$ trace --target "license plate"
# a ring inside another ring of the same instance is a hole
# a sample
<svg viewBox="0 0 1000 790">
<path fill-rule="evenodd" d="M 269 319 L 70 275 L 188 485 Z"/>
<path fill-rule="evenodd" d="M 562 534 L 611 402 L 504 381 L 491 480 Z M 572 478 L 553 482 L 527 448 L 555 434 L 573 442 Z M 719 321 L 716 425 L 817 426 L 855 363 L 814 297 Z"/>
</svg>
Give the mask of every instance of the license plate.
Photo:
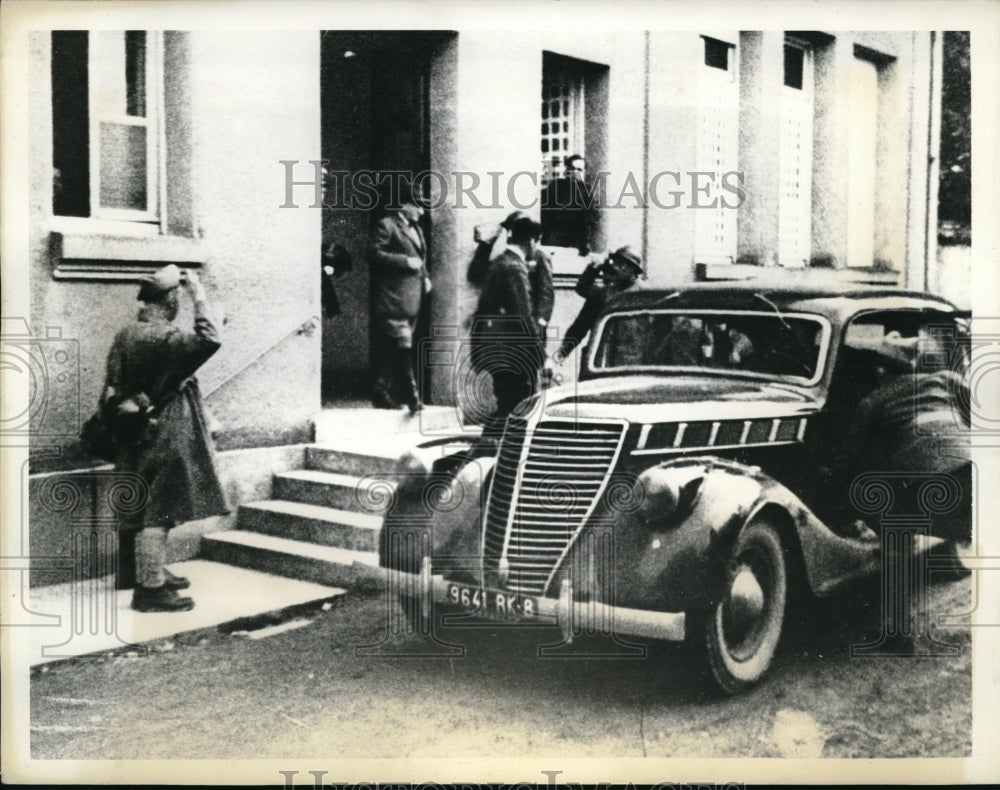
<svg viewBox="0 0 1000 790">
<path fill-rule="evenodd" d="M 538 599 L 520 594 L 456 584 L 449 584 L 447 593 L 449 603 L 459 606 L 464 610 L 492 620 L 521 620 L 538 618 Z"/>
</svg>

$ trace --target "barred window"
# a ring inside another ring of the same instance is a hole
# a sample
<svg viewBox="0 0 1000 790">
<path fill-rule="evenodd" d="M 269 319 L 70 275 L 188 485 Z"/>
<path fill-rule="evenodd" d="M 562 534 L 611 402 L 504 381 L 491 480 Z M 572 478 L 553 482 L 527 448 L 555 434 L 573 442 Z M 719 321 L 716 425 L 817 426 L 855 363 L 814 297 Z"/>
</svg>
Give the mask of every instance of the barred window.
<svg viewBox="0 0 1000 790">
<path fill-rule="evenodd" d="M 739 100 L 738 52 L 735 44 L 702 35 L 703 49 L 703 62 L 698 72 L 697 171 L 717 174 L 717 179 L 724 173 L 738 170 Z M 735 261 L 737 249 L 737 234 L 736 211 L 723 205 L 721 200 L 718 208 L 697 210 L 695 221 L 696 231 L 696 255 L 700 263 L 730 263 Z"/>
<path fill-rule="evenodd" d="M 784 46 L 784 76 L 780 102 L 779 225 L 778 256 L 781 266 L 808 266 L 811 248 L 814 88 L 812 47 L 789 36 Z"/>
<path fill-rule="evenodd" d="M 564 158 L 576 154 L 586 157 L 584 146 L 584 123 L 585 101 L 584 74 L 567 59 L 546 54 L 543 69 L 540 127 L 541 175 L 540 183 L 543 188 L 550 180 L 564 176 Z"/>
</svg>

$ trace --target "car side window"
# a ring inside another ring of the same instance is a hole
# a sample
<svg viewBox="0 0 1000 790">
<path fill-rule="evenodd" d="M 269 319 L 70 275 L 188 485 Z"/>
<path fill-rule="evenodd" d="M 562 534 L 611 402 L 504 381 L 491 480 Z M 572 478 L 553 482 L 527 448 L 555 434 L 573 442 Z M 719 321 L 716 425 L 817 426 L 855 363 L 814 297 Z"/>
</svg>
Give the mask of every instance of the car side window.
<svg viewBox="0 0 1000 790">
<path fill-rule="evenodd" d="M 917 372 L 931 372 L 951 368 L 957 375 L 964 376 L 968 361 L 966 342 L 966 328 L 963 322 L 951 315 L 912 311 L 881 311 L 861 315 L 846 326 L 828 396 L 828 408 L 834 411 L 850 411 L 878 386 L 886 365 L 910 366 Z M 892 358 L 896 348 L 896 359 Z"/>
<path fill-rule="evenodd" d="M 620 317 L 608 323 L 602 341 L 598 362 L 601 367 L 624 367 L 639 366 L 648 363 L 648 359 L 653 317 L 648 314 L 634 314 Z"/>
</svg>

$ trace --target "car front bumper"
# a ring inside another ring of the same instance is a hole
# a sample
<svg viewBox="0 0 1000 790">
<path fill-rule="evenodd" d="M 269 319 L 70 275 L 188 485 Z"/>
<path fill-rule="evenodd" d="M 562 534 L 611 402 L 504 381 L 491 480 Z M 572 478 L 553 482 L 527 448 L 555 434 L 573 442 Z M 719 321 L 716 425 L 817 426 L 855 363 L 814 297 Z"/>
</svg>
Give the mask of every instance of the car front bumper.
<svg viewBox="0 0 1000 790">
<path fill-rule="evenodd" d="M 419 601 L 423 618 L 429 620 L 436 610 L 460 611 L 474 618 L 478 616 L 488 620 L 559 627 L 566 642 L 571 642 L 574 636 L 600 634 L 644 637 L 669 641 L 683 641 L 685 637 L 685 612 L 665 612 L 621 607 L 594 601 L 575 600 L 572 581 L 563 579 L 558 597 L 529 597 L 503 591 L 481 590 L 482 598 L 464 602 L 461 595 L 456 596 L 456 590 L 468 591 L 475 589 L 465 584 L 457 584 L 432 573 L 430 558 L 424 557 L 419 575 L 391 569 L 384 569 L 389 588 L 398 594 Z M 502 617 L 493 605 L 499 595 L 505 605 Z M 530 613 L 524 611 L 526 600 L 531 602 Z M 514 612 L 516 600 L 521 608 Z"/>
</svg>

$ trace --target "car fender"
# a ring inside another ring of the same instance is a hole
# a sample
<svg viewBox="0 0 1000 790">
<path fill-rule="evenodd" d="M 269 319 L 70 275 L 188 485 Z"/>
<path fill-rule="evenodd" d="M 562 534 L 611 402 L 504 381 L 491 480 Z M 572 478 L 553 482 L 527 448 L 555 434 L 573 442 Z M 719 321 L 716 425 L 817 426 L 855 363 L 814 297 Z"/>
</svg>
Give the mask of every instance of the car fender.
<svg viewBox="0 0 1000 790">
<path fill-rule="evenodd" d="M 728 560 L 733 543 L 743 527 L 758 516 L 766 516 L 780 532 L 789 562 L 802 569 L 809 587 L 817 594 L 826 594 L 850 579 L 870 573 L 878 567 L 877 546 L 837 537 L 789 489 L 755 467 L 715 458 L 692 458 L 674 462 L 666 462 L 641 472 L 636 479 L 636 500 L 642 504 L 615 519 L 615 600 L 619 605 L 670 611 L 687 611 L 714 605 L 724 593 Z"/>
<path fill-rule="evenodd" d="M 397 462 L 393 478 L 396 484 L 394 495 L 386 513 L 379 542 L 380 565 L 414 572 L 418 571 L 420 558 L 430 552 L 437 573 L 478 568 L 481 548 L 479 527 L 489 480 L 496 458 L 475 441 L 450 442 L 444 450 L 441 443 L 422 445 L 404 453 Z"/>
</svg>

